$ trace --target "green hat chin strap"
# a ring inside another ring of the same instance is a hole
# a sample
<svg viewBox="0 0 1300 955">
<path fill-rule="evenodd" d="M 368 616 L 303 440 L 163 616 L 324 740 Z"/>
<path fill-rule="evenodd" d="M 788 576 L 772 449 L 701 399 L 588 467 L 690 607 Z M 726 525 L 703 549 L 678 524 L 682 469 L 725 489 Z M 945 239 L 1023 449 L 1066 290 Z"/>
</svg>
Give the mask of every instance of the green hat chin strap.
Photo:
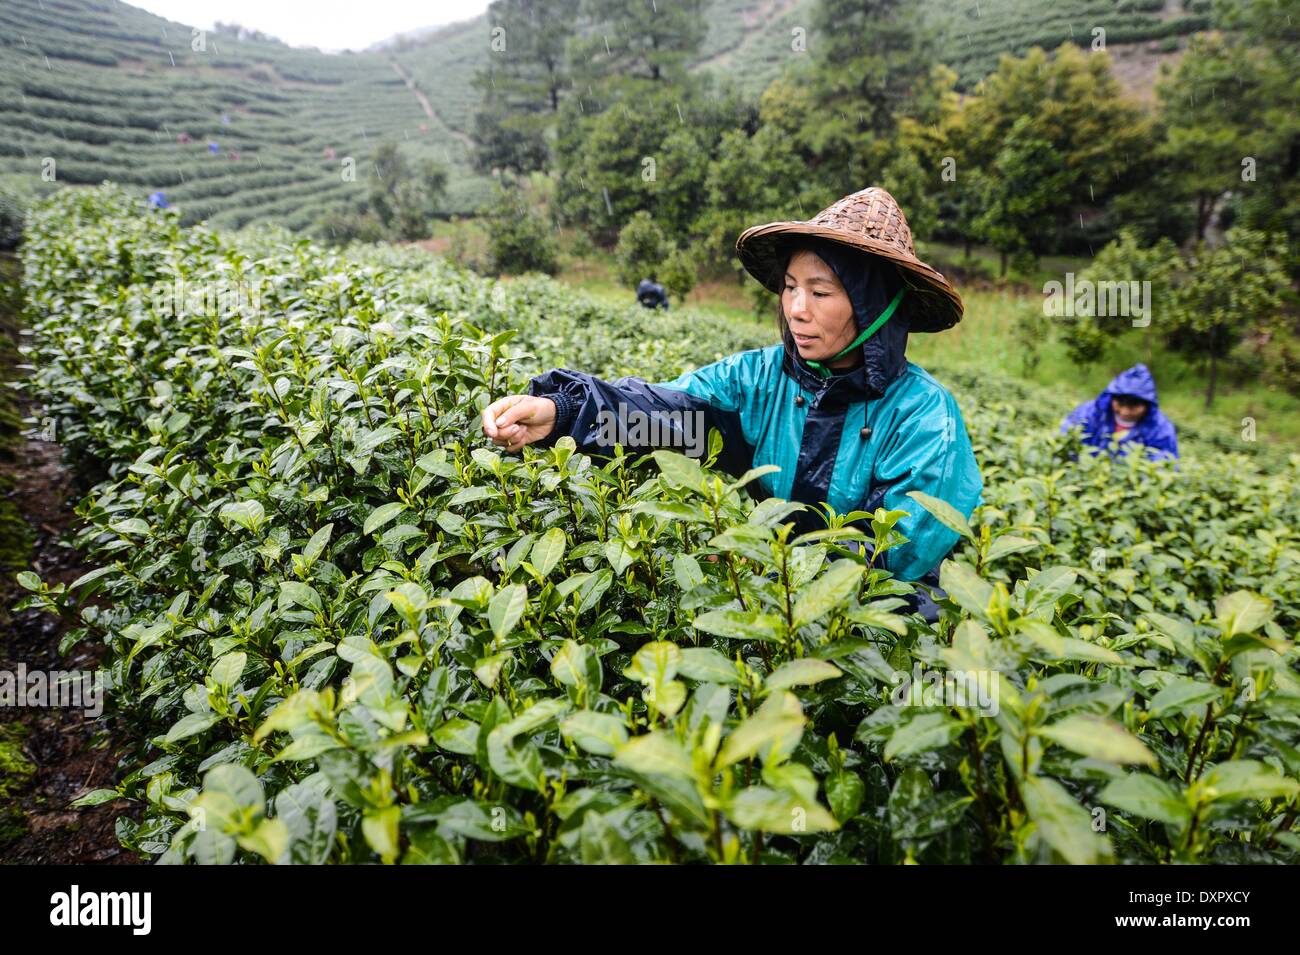
<svg viewBox="0 0 1300 955">
<path fill-rule="evenodd" d="M 831 370 L 824 366 L 837 360 L 855 348 L 860 346 L 874 334 L 891 317 L 903 297 L 906 287 L 902 287 L 896 294 L 893 299 L 876 320 L 868 327 L 851 343 L 835 355 L 823 362 L 806 360 L 806 364 L 815 369 L 825 378 L 831 377 Z"/>
</svg>

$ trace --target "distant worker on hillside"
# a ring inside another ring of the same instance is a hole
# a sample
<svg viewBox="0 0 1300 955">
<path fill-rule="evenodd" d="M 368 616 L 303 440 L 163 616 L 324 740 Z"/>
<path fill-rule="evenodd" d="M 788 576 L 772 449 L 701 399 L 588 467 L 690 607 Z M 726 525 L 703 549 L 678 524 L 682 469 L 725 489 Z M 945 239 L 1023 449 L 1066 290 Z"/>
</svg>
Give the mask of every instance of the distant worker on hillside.
<svg viewBox="0 0 1300 955">
<path fill-rule="evenodd" d="M 665 311 L 669 309 L 668 295 L 663 285 L 651 278 L 641 279 L 636 292 L 638 300 L 643 307 L 654 309 L 661 306 Z"/>
<path fill-rule="evenodd" d="M 151 209 L 165 209 L 170 206 L 166 199 L 163 191 L 159 190 L 154 192 L 148 196 L 148 204 Z"/>
<path fill-rule="evenodd" d="M 1124 455 L 1130 442 L 1144 445 L 1148 455 L 1154 459 L 1179 458 L 1175 426 L 1159 408 L 1154 378 L 1144 364 L 1139 363 L 1118 374 L 1095 399 L 1079 404 L 1064 421 L 1060 429 L 1064 432 L 1077 425 L 1082 427 L 1084 444 L 1101 449 L 1108 448 L 1112 439 L 1119 441 L 1118 452 Z"/>
<path fill-rule="evenodd" d="M 220 152 L 220 148 L 218 143 L 211 140 L 208 144 L 208 149 L 209 153 L 215 155 Z"/>
</svg>

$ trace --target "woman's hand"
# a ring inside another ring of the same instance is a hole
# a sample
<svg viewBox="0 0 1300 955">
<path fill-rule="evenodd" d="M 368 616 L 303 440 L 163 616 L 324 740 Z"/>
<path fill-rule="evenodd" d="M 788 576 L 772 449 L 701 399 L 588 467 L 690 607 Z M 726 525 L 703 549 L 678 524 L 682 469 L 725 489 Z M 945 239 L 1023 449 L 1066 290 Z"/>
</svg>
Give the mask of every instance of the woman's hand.
<svg viewBox="0 0 1300 955">
<path fill-rule="evenodd" d="M 547 437 L 553 430 L 556 419 L 556 403 L 548 398 L 516 394 L 506 396 L 490 404 L 484 411 L 482 417 L 483 431 L 494 443 L 510 452 L 517 452 L 524 446 Z"/>
</svg>

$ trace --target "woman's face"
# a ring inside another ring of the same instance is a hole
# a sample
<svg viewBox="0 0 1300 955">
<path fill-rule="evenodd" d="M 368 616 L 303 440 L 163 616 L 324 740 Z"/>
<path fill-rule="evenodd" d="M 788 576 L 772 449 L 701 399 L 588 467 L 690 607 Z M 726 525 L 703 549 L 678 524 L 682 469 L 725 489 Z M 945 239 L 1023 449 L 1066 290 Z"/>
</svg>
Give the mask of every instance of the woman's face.
<svg viewBox="0 0 1300 955">
<path fill-rule="evenodd" d="M 805 360 L 822 361 L 838 353 L 852 342 L 856 334 L 852 304 L 845 289 L 832 269 L 816 253 L 800 251 L 791 256 L 785 275 L 781 301 L 787 321 L 800 355 Z M 846 355 L 839 364 L 849 365 L 854 359 Z"/>
</svg>

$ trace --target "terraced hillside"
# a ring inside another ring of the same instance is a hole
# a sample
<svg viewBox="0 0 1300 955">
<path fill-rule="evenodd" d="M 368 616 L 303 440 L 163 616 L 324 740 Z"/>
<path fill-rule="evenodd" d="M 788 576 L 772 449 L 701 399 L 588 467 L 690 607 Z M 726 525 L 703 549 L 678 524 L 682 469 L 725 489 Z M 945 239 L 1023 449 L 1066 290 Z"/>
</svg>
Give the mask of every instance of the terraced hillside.
<svg viewBox="0 0 1300 955">
<path fill-rule="evenodd" d="M 485 193 L 486 183 L 468 175 L 468 145 L 429 117 L 387 57 L 373 54 L 332 55 L 229 34 L 194 35 L 191 29 L 124 4 L 97 0 L 6 0 L 0 7 L 0 170 L 38 180 L 45 173 L 64 183 L 89 184 L 111 179 L 147 192 L 161 188 L 189 222 L 204 219 L 232 228 L 254 220 L 277 220 L 292 228 L 306 227 L 325 211 L 363 197 L 370 148 L 383 137 L 405 142 L 413 155 L 429 155 L 453 167 L 449 204 L 462 211 L 474 207 Z M 345 181 L 341 163 L 349 156 L 357 159 L 355 180 Z"/>
<path fill-rule="evenodd" d="M 5 0 L 0 5 L 0 176 L 88 185 L 109 178 L 144 193 L 163 188 L 188 222 L 206 219 L 223 228 L 267 219 L 302 229 L 329 210 L 363 198 L 370 146 L 383 137 L 401 141 L 415 159 L 427 155 L 449 165 L 448 212 L 471 212 L 489 196 L 489 180 L 471 171 L 473 115 L 479 98 L 470 81 L 489 53 L 484 16 L 364 52 L 335 55 L 219 32 L 196 38 L 190 28 L 113 0 Z M 1020 53 L 1035 44 L 1052 47 L 1072 37 L 1090 43 L 1093 26 L 1105 26 L 1110 48 L 1151 40 L 1173 48 L 1180 36 L 1207 25 L 1206 0 L 920 0 L 940 40 L 942 55 L 969 87 L 993 67 L 1000 52 Z M 789 44 L 795 26 L 809 30 L 808 48 L 816 49 L 811 16 L 815 0 L 713 0 L 708 13 L 710 31 L 694 68 L 727 75 L 754 97 L 798 56 Z M 348 156 L 358 159 L 356 180 L 345 182 L 340 163 Z M 1150 68 L 1138 78 L 1149 84 Z"/>
</svg>

